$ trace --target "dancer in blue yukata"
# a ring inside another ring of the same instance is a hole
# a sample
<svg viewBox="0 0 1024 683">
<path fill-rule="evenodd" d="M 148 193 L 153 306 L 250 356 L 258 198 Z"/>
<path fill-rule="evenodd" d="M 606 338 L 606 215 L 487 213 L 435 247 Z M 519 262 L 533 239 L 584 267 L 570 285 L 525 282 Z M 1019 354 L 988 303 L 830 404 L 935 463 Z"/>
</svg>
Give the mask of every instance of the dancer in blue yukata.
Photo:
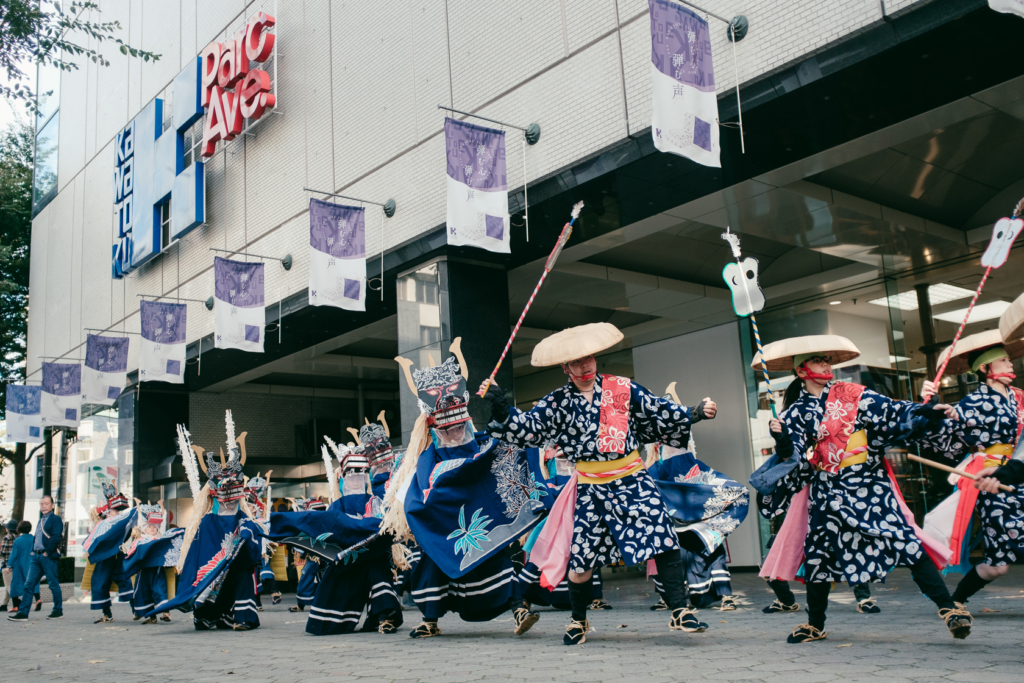
<svg viewBox="0 0 1024 683">
<path fill-rule="evenodd" d="M 979 377 L 980 386 L 956 404 L 956 420 L 946 420 L 942 432 L 929 440 L 936 450 L 962 463 L 958 469 L 987 478 L 1011 460 L 1024 430 L 1024 390 L 1011 386 L 1016 377 L 1013 371 L 1013 360 L 1024 355 L 1024 341 L 1003 342 L 998 329 L 967 336 L 957 345 L 946 371 L 951 375 L 973 372 Z M 965 573 L 951 597 L 961 605 L 987 584 L 1006 574 L 1010 564 L 1024 563 L 1024 492 L 978 490 L 971 480 L 951 475 L 956 491 L 926 517 L 926 530 L 948 540 L 953 555 L 950 570 Z M 984 541 L 984 556 L 981 562 L 971 567 L 969 558 L 972 541 L 971 524 L 976 511 L 980 522 L 980 533 Z M 948 347 L 940 359 L 940 363 L 951 354 Z"/>
<path fill-rule="evenodd" d="M 524 541 L 522 559 L 517 555 L 512 556 L 517 569 L 518 589 L 523 601 L 521 607 L 530 612 L 534 606 L 548 606 L 560 610 L 572 610 L 569 596 L 568 569 L 562 581 L 551 590 L 541 586 L 541 572 L 529 558 L 531 551 L 544 524 L 543 519 Z M 555 446 L 542 449 L 528 449 L 528 459 L 533 477 L 548 493 L 540 498 L 547 511 L 551 509 L 558 495 L 571 478 L 573 465 Z M 604 600 L 603 585 L 600 568 L 595 568 L 592 585 L 592 601 L 587 609 L 597 611 L 610 610 L 614 607 Z"/>
<path fill-rule="evenodd" d="M 967 638 L 973 621 L 969 613 L 954 603 L 935 565 L 944 566 L 950 554 L 947 547 L 926 535 L 915 523 L 885 458 L 885 450 L 913 431 L 938 429 L 944 416 L 953 414 L 952 407 L 892 400 L 860 385 L 833 381 L 832 365 L 856 359 L 861 354 L 850 340 L 832 334 L 783 340 L 764 347 L 764 360 L 769 371 L 793 370 L 797 379 L 786 389 L 785 410 L 770 426 L 776 441 L 776 455 L 751 476 L 751 483 L 761 494 L 761 514 L 770 518 L 786 511 L 786 519 L 762 567 L 762 578 L 792 580 L 800 573 L 806 583 L 809 621 L 796 627 L 786 640 L 792 644 L 826 639 L 824 628 L 828 598 L 832 583 L 842 580 L 852 585 L 884 580 L 893 567 L 908 566 L 918 587 L 939 607 L 939 615 L 955 638 Z M 760 369 L 762 360 L 755 357 L 753 366 Z M 921 421 L 924 427 L 907 427 Z"/>
<path fill-rule="evenodd" d="M 422 555 L 411 576 L 411 594 L 424 619 L 409 635 L 418 639 L 442 634 L 437 621 L 448 612 L 455 612 L 465 621 L 489 621 L 512 608 L 516 634 L 524 634 L 540 616 L 522 607 L 509 547 L 536 525 L 544 505 L 538 500 L 543 492 L 530 474 L 525 451 L 483 433 L 473 433 L 468 410 L 469 393 L 466 387 L 469 371 L 461 352 L 461 339 L 456 339 L 449 349 L 452 355 L 439 366 L 411 370 L 412 361 L 399 357 L 409 387 L 418 398 L 421 411 L 401 465 L 389 486 L 382 531 L 393 535 L 399 555 L 406 555 L 408 541 L 416 541 Z M 399 567 L 406 568 L 405 557 L 397 557 Z"/>
<path fill-rule="evenodd" d="M 268 592 L 271 596 L 272 604 L 279 604 L 282 599 L 282 594 L 278 588 L 275 575 L 271 565 L 271 560 L 278 546 L 270 541 L 264 540 L 262 544 L 263 551 L 261 564 L 258 570 L 258 576 L 256 602 L 258 611 L 263 611 L 261 593 Z M 247 480 L 245 484 L 245 499 L 251 511 L 256 518 L 267 520 L 270 513 L 271 501 L 269 497 L 269 481 L 273 470 L 269 470 L 263 477 L 259 471 L 256 476 Z"/>
<path fill-rule="evenodd" d="M 88 562 L 93 565 L 90 586 L 90 609 L 103 611 L 94 624 L 113 622 L 110 592 L 112 584 L 118 585 L 118 602 L 131 602 L 133 587 L 123 571 L 124 554 L 121 546 L 136 525 L 137 510 L 129 510 L 129 500 L 110 484 L 103 482 L 101 486 L 107 502 L 104 506 L 97 506 L 94 513 L 101 519 L 85 541 L 83 547 L 88 554 Z"/>
<path fill-rule="evenodd" d="M 258 628 L 260 624 L 256 602 L 256 569 L 262 562 L 261 541 L 266 531 L 245 504 L 243 467 L 246 457 L 244 432 L 236 438 L 233 418 L 229 409 L 225 417 L 228 457 L 221 450 L 219 460 L 211 450 L 204 455 L 204 448 L 191 445 L 190 436 L 182 425 L 178 426 L 179 447 L 193 495 L 194 505 L 182 545 L 176 596 L 157 604 L 147 617 L 174 609 L 184 612 L 192 612 L 195 629 L 199 631 L 218 629 L 245 631 Z M 198 469 L 200 465 L 209 478 L 208 482 L 200 491 Z"/>
<path fill-rule="evenodd" d="M 296 613 L 302 612 L 313 603 L 319 581 L 319 576 L 321 568 L 320 557 L 296 548 L 295 553 L 296 560 L 303 559 L 302 568 L 296 586 L 296 605 L 289 608 L 289 612 Z M 327 503 L 317 496 L 306 499 L 299 498 L 290 500 L 296 512 L 307 512 L 324 511 L 328 509 Z"/>
<path fill-rule="evenodd" d="M 717 407 L 709 397 L 690 409 L 660 398 L 627 378 L 598 374 L 595 355 L 618 344 L 624 335 L 610 323 L 597 323 L 564 330 L 541 341 L 533 350 L 532 365 L 539 367 L 560 365 L 570 381 L 544 398 L 528 413 L 509 406 L 501 390 L 492 382 L 484 382 L 479 389 L 492 404 L 491 435 L 514 445 L 540 447 L 554 442 L 575 466 L 571 481 L 563 489 L 534 546 L 532 560 L 541 570 L 542 586 L 556 587 L 568 567 L 572 618 L 562 642 L 568 645 L 584 643 L 590 627 L 586 611 L 592 600 L 592 577 L 594 568 L 624 560 L 628 565 L 654 560 L 665 585 L 665 598 L 672 610 L 670 629 L 702 633 L 708 625 L 699 621 L 695 610 L 687 606 L 679 545 L 672 522 L 656 483 L 645 469 L 639 450 L 642 444 L 660 442 L 679 448 L 687 443 L 691 426 L 699 420 L 714 418 Z"/>
<path fill-rule="evenodd" d="M 132 607 L 136 619 L 141 619 L 159 603 L 168 600 L 168 571 L 173 571 L 180 558 L 180 551 L 184 537 L 185 529 L 161 530 L 166 516 L 160 500 L 155 505 L 142 503 L 136 498 L 136 508 L 138 515 L 138 524 L 132 532 L 131 537 L 122 547 L 124 554 L 124 574 L 129 578 L 135 577 Z M 171 622 L 170 613 L 165 611 L 160 614 L 160 621 Z M 144 619 L 143 624 L 157 623 L 156 615 Z"/>
</svg>

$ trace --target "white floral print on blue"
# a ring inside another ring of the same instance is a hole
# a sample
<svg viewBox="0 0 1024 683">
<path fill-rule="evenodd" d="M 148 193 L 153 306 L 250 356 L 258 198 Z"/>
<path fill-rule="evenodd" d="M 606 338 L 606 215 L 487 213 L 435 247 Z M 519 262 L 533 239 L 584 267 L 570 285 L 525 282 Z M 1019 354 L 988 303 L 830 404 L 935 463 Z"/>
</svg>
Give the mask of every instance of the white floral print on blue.
<svg viewBox="0 0 1024 683">
<path fill-rule="evenodd" d="M 574 517 L 574 529 L 569 569 L 577 573 L 623 560 L 628 564 L 638 564 L 664 551 L 679 548 L 671 521 L 656 484 L 645 469 L 635 474 L 600 485 L 579 484 Z M 570 461 L 607 461 L 623 458 L 623 454 L 598 452 L 597 446 L 601 401 L 601 379 L 599 374 L 592 402 L 588 401 L 570 381 L 541 400 L 531 411 L 524 412 L 512 407 L 509 419 L 503 424 L 493 422 L 488 426 L 492 436 L 520 446 L 557 445 Z M 624 451 L 627 455 L 645 443 L 661 442 L 674 447 L 683 447 L 688 443 L 691 423 L 690 409 L 655 395 L 639 385 L 631 382 L 630 413 Z"/>
</svg>

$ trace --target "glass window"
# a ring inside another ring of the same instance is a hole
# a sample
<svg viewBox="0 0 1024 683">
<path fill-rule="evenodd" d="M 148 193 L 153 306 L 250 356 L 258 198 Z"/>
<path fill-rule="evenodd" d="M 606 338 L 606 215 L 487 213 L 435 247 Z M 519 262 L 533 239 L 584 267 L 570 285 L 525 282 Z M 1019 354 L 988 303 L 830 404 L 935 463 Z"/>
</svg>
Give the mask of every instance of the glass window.
<svg viewBox="0 0 1024 683">
<path fill-rule="evenodd" d="M 36 121 L 36 129 L 40 131 L 59 108 L 61 71 L 53 65 L 38 66 L 37 75 L 37 91 L 38 111 Z"/>
<path fill-rule="evenodd" d="M 34 163 L 33 200 L 33 215 L 37 214 L 57 193 L 57 177 L 59 113 L 55 113 L 36 135 L 36 141 Z"/>
<path fill-rule="evenodd" d="M 41 455 L 36 457 L 36 478 L 35 489 L 39 490 L 43 488 L 44 482 L 45 463 L 44 456 Z"/>
</svg>

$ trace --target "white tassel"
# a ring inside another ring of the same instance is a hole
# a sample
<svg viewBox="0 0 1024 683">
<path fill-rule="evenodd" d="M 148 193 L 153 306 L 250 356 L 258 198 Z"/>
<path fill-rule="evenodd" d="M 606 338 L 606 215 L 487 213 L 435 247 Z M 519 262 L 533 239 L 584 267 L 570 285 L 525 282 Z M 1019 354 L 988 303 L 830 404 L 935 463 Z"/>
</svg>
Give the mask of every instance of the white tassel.
<svg viewBox="0 0 1024 683">
<path fill-rule="evenodd" d="M 240 451 L 236 442 L 235 424 L 233 420 L 232 411 L 230 409 L 226 410 L 225 419 L 227 443 L 227 448 L 229 455 L 229 461 L 233 462 L 238 460 L 240 455 Z"/>
<path fill-rule="evenodd" d="M 337 500 L 338 488 L 335 479 L 335 475 L 331 456 L 326 446 L 322 444 L 322 458 L 324 462 L 330 494 L 330 499 L 332 503 Z"/>
<path fill-rule="evenodd" d="M 199 476 L 199 469 L 196 455 L 191 446 L 190 434 L 184 426 L 179 424 L 177 425 L 178 437 L 178 444 L 183 460 L 183 464 L 187 477 L 192 495 L 193 501 L 197 500 L 202 488 Z"/>
</svg>

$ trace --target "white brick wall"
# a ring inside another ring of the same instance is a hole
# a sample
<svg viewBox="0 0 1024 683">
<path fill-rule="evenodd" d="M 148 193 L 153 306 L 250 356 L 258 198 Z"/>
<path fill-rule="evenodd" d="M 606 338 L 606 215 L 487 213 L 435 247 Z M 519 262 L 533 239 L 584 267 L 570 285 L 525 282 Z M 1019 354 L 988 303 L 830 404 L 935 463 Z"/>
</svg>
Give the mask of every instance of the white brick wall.
<svg viewBox="0 0 1024 683">
<path fill-rule="evenodd" d="M 445 216 L 443 117 L 436 104 L 444 103 L 521 125 L 536 121 L 544 128 L 541 143 L 529 149 L 529 179 L 543 177 L 650 125 L 649 19 L 645 0 L 446 0 L 422 0 L 386 3 L 278 0 L 280 115 L 269 115 L 253 137 L 237 141 L 207 163 L 207 224 L 123 282 L 110 279 L 110 247 L 115 236 L 111 196 L 114 135 L 155 96 L 166 91 L 180 68 L 208 43 L 238 28 L 257 8 L 272 11 L 273 0 L 162 0 L 102 0 L 98 19 L 120 21 L 130 43 L 164 55 L 155 65 L 124 58 L 110 44 L 102 48 L 113 65 L 105 68 L 85 64 L 62 82 L 58 196 L 33 222 L 28 371 L 38 371 L 37 355 L 81 355 L 74 350 L 84 339 L 83 327 L 138 329 L 138 294 L 174 294 L 204 300 L 212 293 L 212 246 L 294 256 L 294 267 L 287 273 L 274 261 L 267 264 L 268 305 L 305 288 L 308 276 L 306 185 L 381 201 L 392 196 L 398 202 L 398 215 L 386 221 L 385 246 L 391 247 L 442 224 Z M 816 0 L 702 0 L 708 9 L 724 16 L 746 14 L 752 30 L 736 49 L 740 82 L 753 81 L 882 20 L 878 0 L 827 2 Z M 712 18 L 713 56 L 719 93 L 734 87 L 732 46 L 721 23 Z M 198 303 L 189 304 L 189 342 L 213 332 L 213 314 Z M 522 185 L 521 134 L 509 131 L 509 187 Z M 381 249 L 377 208 L 369 207 L 367 247 L 370 257 Z M 888 0 L 891 15 L 923 0 Z"/>
</svg>

